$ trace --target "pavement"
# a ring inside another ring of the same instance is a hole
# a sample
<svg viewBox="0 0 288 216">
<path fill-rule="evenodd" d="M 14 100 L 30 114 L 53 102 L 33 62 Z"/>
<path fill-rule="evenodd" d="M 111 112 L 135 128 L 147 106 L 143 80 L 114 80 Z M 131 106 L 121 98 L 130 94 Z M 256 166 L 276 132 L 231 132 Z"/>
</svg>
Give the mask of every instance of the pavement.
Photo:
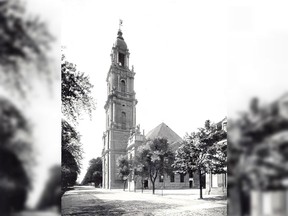
<svg viewBox="0 0 288 216">
<path fill-rule="evenodd" d="M 156 194 L 154 196 L 151 190 L 144 190 L 142 194 L 141 189 L 136 192 L 130 192 L 116 189 L 112 190 L 99 189 L 88 186 L 77 186 L 74 190 L 68 191 L 62 196 L 62 215 L 111 215 L 140 216 L 165 215 L 180 216 L 185 215 L 214 216 L 227 215 L 227 197 L 211 195 L 203 195 L 204 199 L 202 200 L 199 199 L 199 190 L 195 189 L 173 190 L 163 190 L 163 197 L 162 194 L 162 190 L 156 190 Z"/>
</svg>

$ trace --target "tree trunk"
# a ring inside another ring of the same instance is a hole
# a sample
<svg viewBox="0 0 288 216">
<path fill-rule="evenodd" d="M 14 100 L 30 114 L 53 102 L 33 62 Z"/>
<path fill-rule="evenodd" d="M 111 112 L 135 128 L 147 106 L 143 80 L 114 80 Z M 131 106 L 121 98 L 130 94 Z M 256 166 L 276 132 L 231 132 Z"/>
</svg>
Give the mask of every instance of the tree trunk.
<svg viewBox="0 0 288 216">
<path fill-rule="evenodd" d="M 154 195 L 155 193 L 155 181 L 152 181 L 152 191 Z"/>
<path fill-rule="evenodd" d="M 199 180 L 200 194 L 200 199 L 203 199 L 202 190 L 202 180 L 201 176 L 202 178 L 201 174 L 201 170 L 199 169 L 198 168 L 199 176 Z"/>
<path fill-rule="evenodd" d="M 124 180 L 124 186 L 123 191 L 125 191 L 126 183 L 127 180 Z"/>
</svg>

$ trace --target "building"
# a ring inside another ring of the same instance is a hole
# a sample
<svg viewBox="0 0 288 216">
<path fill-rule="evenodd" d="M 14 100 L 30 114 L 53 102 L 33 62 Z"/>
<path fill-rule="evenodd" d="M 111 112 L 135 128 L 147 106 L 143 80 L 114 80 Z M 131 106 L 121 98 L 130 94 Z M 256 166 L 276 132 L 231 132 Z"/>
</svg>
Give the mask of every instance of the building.
<svg viewBox="0 0 288 216">
<path fill-rule="evenodd" d="M 146 136 L 140 132 L 140 125 L 136 126 L 136 107 L 137 101 L 135 97 L 134 84 L 134 79 L 135 73 L 133 68 L 129 69 L 129 51 L 126 43 L 122 35 L 122 31 L 119 29 L 116 41 L 112 48 L 111 57 L 111 65 L 107 75 L 107 100 L 104 107 L 106 112 L 106 130 L 103 135 L 103 149 L 102 153 L 103 167 L 103 180 L 102 187 L 107 189 L 122 188 L 124 183 L 117 174 L 117 158 L 121 155 L 126 155 L 130 158 L 134 157 L 138 147 L 143 144 L 146 140 L 153 139 L 159 137 L 167 139 L 173 152 L 176 151 L 182 142 L 182 138 L 163 122 L 148 133 Z M 165 187 L 166 189 L 193 188 L 199 188 L 199 178 L 197 174 L 190 173 L 185 175 L 181 174 L 173 174 L 169 176 L 165 175 L 154 183 L 156 188 Z M 207 174 L 202 180 L 204 189 L 207 185 L 209 189 L 226 185 L 226 177 L 218 175 Z M 130 176 L 128 183 L 129 190 L 134 190 L 135 188 L 142 188 L 142 181 L 138 181 L 134 182 Z M 144 188 L 150 188 L 150 181 L 147 177 L 144 181 Z M 224 125 L 224 120 L 219 124 Z"/>
<path fill-rule="evenodd" d="M 130 54 L 126 43 L 122 35 L 122 31 L 119 29 L 116 41 L 112 48 L 111 57 L 111 65 L 107 75 L 107 100 L 104 107 L 106 112 L 106 130 L 103 135 L 103 139 L 104 145 L 102 154 L 103 164 L 103 180 L 102 187 L 108 189 L 119 188 L 122 186 L 122 182 L 116 174 L 116 159 L 121 155 L 126 154 L 126 149 L 131 130 L 135 130 L 136 120 L 136 107 L 137 101 L 135 97 L 134 86 L 134 78 L 135 74 L 134 70 L 129 68 L 129 56 Z"/>
</svg>

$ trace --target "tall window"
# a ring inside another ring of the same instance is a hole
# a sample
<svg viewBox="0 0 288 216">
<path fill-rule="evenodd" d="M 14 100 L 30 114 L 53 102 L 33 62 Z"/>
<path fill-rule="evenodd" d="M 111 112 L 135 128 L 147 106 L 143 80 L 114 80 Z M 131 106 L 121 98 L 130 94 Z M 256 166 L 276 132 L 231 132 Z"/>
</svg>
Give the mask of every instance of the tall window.
<svg viewBox="0 0 288 216">
<path fill-rule="evenodd" d="M 124 67 L 125 59 L 125 55 L 121 53 L 119 53 L 118 57 L 119 55 L 119 57 L 118 61 L 120 65 L 120 66 Z"/>
<path fill-rule="evenodd" d="M 127 113 L 123 112 L 121 114 L 121 125 L 122 129 L 126 129 L 126 114 Z"/>
<path fill-rule="evenodd" d="M 159 182 L 163 182 L 163 180 L 162 175 L 159 175 Z"/>
<path fill-rule="evenodd" d="M 170 182 L 174 182 L 175 180 L 175 176 L 173 172 L 170 176 Z"/>
<path fill-rule="evenodd" d="M 126 92 L 126 84 L 124 80 L 121 80 L 120 84 L 120 88 L 121 92 Z"/>
</svg>

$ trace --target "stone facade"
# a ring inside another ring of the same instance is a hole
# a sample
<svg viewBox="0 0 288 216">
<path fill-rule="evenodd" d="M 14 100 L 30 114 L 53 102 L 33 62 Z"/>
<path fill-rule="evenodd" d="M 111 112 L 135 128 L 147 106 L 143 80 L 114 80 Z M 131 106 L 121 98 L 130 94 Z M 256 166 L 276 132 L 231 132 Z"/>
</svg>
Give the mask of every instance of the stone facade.
<svg viewBox="0 0 288 216">
<path fill-rule="evenodd" d="M 107 100 L 104 107 L 106 112 L 106 130 L 103 135 L 103 150 L 102 154 L 103 164 L 103 179 L 102 186 L 107 189 L 118 188 L 122 187 L 122 183 L 117 174 L 117 168 L 116 161 L 119 156 L 126 154 L 127 145 L 131 130 L 135 130 L 136 118 L 136 108 L 137 100 L 135 99 L 134 84 L 134 78 L 135 74 L 134 71 L 129 69 L 129 56 L 130 54 L 126 44 L 122 36 L 122 32 L 119 29 L 116 42 L 112 48 L 111 57 L 111 65 L 107 75 Z"/>
</svg>

